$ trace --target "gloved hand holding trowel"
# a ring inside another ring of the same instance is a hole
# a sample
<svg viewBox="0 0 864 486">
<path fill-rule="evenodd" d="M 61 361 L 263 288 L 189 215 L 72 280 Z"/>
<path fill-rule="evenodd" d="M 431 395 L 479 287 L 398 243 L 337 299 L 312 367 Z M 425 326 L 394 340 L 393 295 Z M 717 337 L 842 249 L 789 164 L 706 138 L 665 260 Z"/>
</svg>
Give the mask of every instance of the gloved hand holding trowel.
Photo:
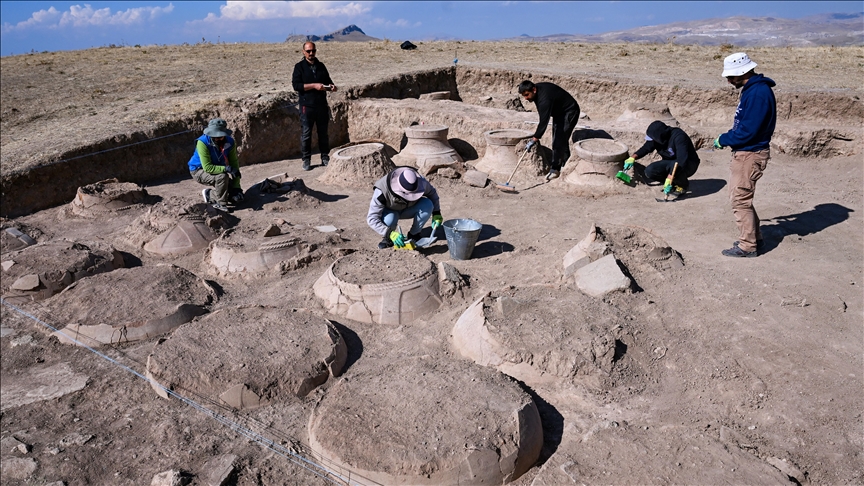
<svg viewBox="0 0 864 486">
<path fill-rule="evenodd" d="M 399 167 L 375 182 L 366 223 L 383 238 L 378 244 L 378 249 L 395 248 L 402 248 L 415 245 L 424 246 L 420 243 L 430 244 L 419 238 L 420 232 L 427 221 L 431 218 L 433 223 L 433 231 L 443 220 L 440 213 L 440 204 L 437 191 L 424 177 L 411 167 Z M 397 231 L 399 219 L 410 219 L 412 223 L 407 235 L 403 235 L 401 231 Z"/>
</svg>

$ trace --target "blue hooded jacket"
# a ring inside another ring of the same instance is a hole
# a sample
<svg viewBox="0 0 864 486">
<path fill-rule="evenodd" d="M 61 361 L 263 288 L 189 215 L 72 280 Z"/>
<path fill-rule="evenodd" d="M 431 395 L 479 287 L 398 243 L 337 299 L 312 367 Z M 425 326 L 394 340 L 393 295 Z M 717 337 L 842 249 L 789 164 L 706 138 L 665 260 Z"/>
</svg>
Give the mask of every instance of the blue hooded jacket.
<svg viewBox="0 0 864 486">
<path fill-rule="evenodd" d="M 770 141 L 774 131 L 776 122 L 776 100 L 772 89 L 777 83 L 761 74 L 754 74 L 743 87 L 734 120 L 732 129 L 719 137 L 719 143 L 724 147 L 728 146 L 735 151 L 757 151 L 770 148 Z"/>
</svg>

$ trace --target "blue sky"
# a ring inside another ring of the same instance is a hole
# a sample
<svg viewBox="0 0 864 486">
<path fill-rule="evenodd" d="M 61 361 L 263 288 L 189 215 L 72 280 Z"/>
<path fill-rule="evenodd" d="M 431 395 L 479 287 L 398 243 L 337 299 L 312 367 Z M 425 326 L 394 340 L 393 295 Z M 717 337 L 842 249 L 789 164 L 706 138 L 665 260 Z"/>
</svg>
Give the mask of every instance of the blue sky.
<svg viewBox="0 0 864 486">
<path fill-rule="evenodd" d="M 281 42 L 290 34 L 324 34 L 354 23 L 372 37 L 417 41 L 452 38 L 481 40 L 498 39 L 526 34 L 536 36 L 562 33 L 593 34 L 672 22 L 744 15 L 795 18 L 822 13 L 856 13 L 864 11 L 864 3 L 860 1 L 707 1 L 685 2 L 634 1 L 580 2 L 531 2 L 509 1 L 461 2 L 434 1 L 424 2 L 386 2 L 204 1 L 100 1 L 78 2 L 38 1 L 0 1 L 0 23 L 2 27 L 0 56 L 30 52 L 81 49 L 111 45 L 135 45 L 196 43 L 205 39 L 210 42 Z"/>
</svg>

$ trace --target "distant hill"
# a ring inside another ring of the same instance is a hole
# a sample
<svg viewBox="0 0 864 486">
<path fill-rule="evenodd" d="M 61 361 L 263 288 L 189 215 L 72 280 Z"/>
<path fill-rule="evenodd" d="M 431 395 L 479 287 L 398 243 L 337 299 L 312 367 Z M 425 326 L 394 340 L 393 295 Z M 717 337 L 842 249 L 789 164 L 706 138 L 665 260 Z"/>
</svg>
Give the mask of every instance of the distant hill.
<svg viewBox="0 0 864 486">
<path fill-rule="evenodd" d="M 505 40 L 518 41 L 579 42 L 614 43 L 618 42 L 655 43 L 673 42 L 677 44 L 716 45 L 727 43 L 743 47 L 799 47 L 829 45 L 841 46 L 864 45 L 864 14 L 824 14 L 795 19 L 788 19 L 769 17 L 733 17 L 671 23 L 592 35 L 569 34 L 565 33 L 542 36 L 523 35 Z"/>
<path fill-rule="evenodd" d="M 292 35 L 287 38 L 285 42 L 292 43 L 297 43 L 309 41 L 314 42 L 330 42 L 328 41 L 343 42 L 372 41 L 379 41 L 380 39 L 366 35 L 358 26 L 352 24 L 344 28 L 322 36 L 312 35 Z"/>
</svg>

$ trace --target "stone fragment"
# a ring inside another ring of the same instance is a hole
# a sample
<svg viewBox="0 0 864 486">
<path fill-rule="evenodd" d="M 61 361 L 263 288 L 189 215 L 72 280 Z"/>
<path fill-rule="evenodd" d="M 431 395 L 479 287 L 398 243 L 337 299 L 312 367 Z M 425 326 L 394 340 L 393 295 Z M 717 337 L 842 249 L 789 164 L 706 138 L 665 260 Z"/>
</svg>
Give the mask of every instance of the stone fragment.
<svg viewBox="0 0 864 486">
<path fill-rule="evenodd" d="M 497 310 L 505 317 L 510 316 L 517 312 L 522 304 L 518 301 L 510 297 L 504 296 L 500 296 L 496 302 L 497 306 Z"/>
<path fill-rule="evenodd" d="M 67 486 L 65 482 L 63 481 L 54 481 L 56 482 L 49 483 L 44 486 Z"/>
<path fill-rule="evenodd" d="M 268 228 L 265 231 L 263 235 L 265 237 L 270 237 L 282 235 L 281 230 L 277 224 L 270 224 Z"/>
<path fill-rule="evenodd" d="M 11 288 L 14 290 L 25 291 L 29 291 L 34 290 L 38 288 L 40 284 L 39 276 L 36 274 L 29 274 L 19 278 L 12 284 Z"/>
<path fill-rule="evenodd" d="M 765 460 L 795 482 L 802 485 L 810 483 L 806 473 L 801 471 L 800 469 L 790 462 L 785 459 L 781 459 L 776 457 L 771 457 Z"/>
<path fill-rule="evenodd" d="M 10 343 L 12 347 L 15 347 L 32 343 L 33 339 L 32 335 L 26 334 L 14 339 Z"/>
<path fill-rule="evenodd" d="M 226 404 L 239 410 L 257 408 L 267 403 L 265 402 L 245 384 L 237 384 L 220 395 L 219 398 L 225 402 Z"/>
<path fill-rule="evenodd" d="M 329 225 L 324 225 L 322 226 L 317 226 L 314 228 L 320 232 L 325 233 L 335 232 L 339 230 L 335 226 Z"/>
<path fill-rule="evenodd" d="M 447 168 L 443 168 L 438 170 L 437 173 L 439 175 L 446 178 L 454 179 L 458 177 L 458 172 L 453 168 L 449 167 Z"/>
<path fill-rule="evenodd" d="M 485 187 L 488 179 L 488 175 L 484 172 L 482 172 L 475 170 L 469 170 L 465 172 L 462 178 L 465 183 L 472 186 L 477 187 Z"/>
<path fill-rule="evenodd" d="M 235 471 L 235 462 L 238 456 L 231 454 L 224 454 L 210 459 L 205 466 L 206 474 L 206 482 L 207 486 L 226 486 L 232 483 Z"/>
<path fill-rule="evenodd" d="M 28 478 L 36 471 L 38 464 L 33 458 L 13 458 L 5 459 L 0 462 L 0 469 L 2 469 L 2 474 L 4 483 L 8 480 L 14 479 L 23 480 Z"/>
<path fill-rule="evenodd" d="M 631 282 L 629 278 L 621 271 L 614 256 L 610 254 L 575 271 L 575 281 L 578 288 L 585 293 L 594 297 L 599 298 L 611 292 L 618 291 L 625 291 L 630 288 Z"/>
<path fill-rule="evenodd" d="M 4 271 L 8 271 L 14 264 L 15 266 L 15 262 L 11 260 L 7 260 L 0 263 L 0 268 Z"/>
<path fill-rule="evenodd" d="M 15 329 L 6 327 L 0 327 L 0 338 L 10 336 L 16 334 L 17 332 Z"/>
<path fill-rule="evenodd" d="M 9 452 L 20 451 L 20 447 L 24 446 L 25 450 L 29 452 L 29 446 L 21 442 L 16 438 L 12 436 L 2 438 L 0 441 L 0 451 Z"/>
<path fill-rule="evenodd" d="M 94 436 L 90 434 L 72 433 L 61 439 L 60 444 L 61 446 L 78 445 L 83 445 L 90 441 Z"/>
<path fill-rule="evenodd" d="M 186 477 L 180 470 L 169 470 L 156 474 L 151 481 L 150 486 L 184 486 L 190 483 L 191 478 Z"/>
<path fill-rule="evenodd" d="M 17 375 L 12 375 L 4 379 L 3 385 L 0 389 L 0 411 L 36 402 L 54 399 L 83 389 L 90 378 L 86 375 L 73 372 L 69 363 L 62 362 L 53 366 L 41 369 L 32 369 Z"/>
</svg>

